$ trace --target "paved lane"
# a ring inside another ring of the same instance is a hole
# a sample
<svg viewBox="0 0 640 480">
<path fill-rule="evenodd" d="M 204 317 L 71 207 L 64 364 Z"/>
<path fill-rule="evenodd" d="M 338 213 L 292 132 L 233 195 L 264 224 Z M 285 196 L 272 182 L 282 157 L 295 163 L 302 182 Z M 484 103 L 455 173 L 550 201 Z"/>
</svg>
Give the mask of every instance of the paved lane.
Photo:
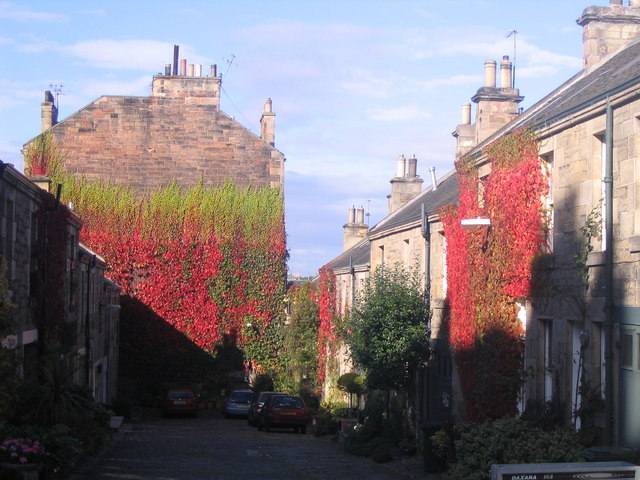
<svg viewBox="0 0 640 480">
<path fill-rule="evenodd" d="M 215 412 L 196 418 L 150 418 L 132 425 L 125 425 L 114 444 L 104 453 L 80 469 L 70 480 L 110 480 L 125 479 L 148 480 L 337 480 L 358 479 L 375 480 L 435 478 L 422 473 L 421 459 L 415 457 L 384 464 L 376 464 L 371 459 L 352 456 L 343 452 L 341 445 L 331 438 L 317 438 L 310 434 L 295 434 L 290 430 L 277 430 L 267 433 L 248 426 L 244 419 L 224 419 Z"/>
</svg>

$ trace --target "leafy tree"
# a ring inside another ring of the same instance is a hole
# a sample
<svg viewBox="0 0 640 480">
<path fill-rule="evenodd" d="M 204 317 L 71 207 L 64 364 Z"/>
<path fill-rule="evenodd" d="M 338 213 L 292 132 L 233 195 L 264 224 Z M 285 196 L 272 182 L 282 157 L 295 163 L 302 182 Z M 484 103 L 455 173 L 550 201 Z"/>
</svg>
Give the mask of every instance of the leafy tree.
<svg viewBox="0 0 640 480">
<path fill-rule="evenodd" d="M 358 406 L 360 397 L 366 390 L 366 377 L 359 375 L 354 372 L 349 372 L 339 376 L 337 383 L 339 389 L 344 392 L 349 394 L 349 406 L 352 407 L 352 396 L 356 394 L 357 400 L 356 406 Z"/>
<path fill-rule="evenodd" d="M 426 359 L 429 351 L 429 336 L 428 323 L 430 316 L 427 301 L 422 289 L 418 273 L 398 265 L 392 268 L 379 267 L 366 282 L 361 294 L 356 297 L 350 321 L 350 333 L 346 336 L 354 361 L 367 371 L 367 383 L 370 388 L 385 390 L 398 389 L 406 386 L 410 378 L 410 374 L 418 364 Z"/>
<path fill-rule="evenodd" d="M 283 345 L 286 353 L 289 370 L 293 384 L 299 387 L 303 382 L 315 386 L 318 361 L 318 329 L 320 324 L 319 317 L 319 308 L 317 300 L 316 286 L 309 282 L 300 286 L 292 288 L 289 293 L 291 309 L 287 327 L 284 334 Z"/>
</svg>

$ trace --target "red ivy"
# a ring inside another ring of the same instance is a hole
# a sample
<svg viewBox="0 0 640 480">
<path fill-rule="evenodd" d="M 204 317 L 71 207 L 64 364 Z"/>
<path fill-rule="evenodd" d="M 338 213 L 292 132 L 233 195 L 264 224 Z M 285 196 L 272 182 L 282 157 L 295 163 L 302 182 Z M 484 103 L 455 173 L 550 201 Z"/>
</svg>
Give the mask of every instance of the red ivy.
<svg viewBox="0 0 640 480">
<path fill-rule="evenodd" d="M 335 334 L 336 298 L 336 281 L 334 272 L 329 265 L 325 265 L 320 270 L 318 302 L 319 306 L 319 317 L 320 323 L 318 335 L 318 382 L 321 386 L 326 379 L 327 357 L 334 352 L 336 336 Z"/>
<path fill-rule="evenodd" d="M 243 228 L 236 228 L 232 235 L 224 235 L 224 241 L 213 228 L 213 223 L 208 229 L 186 217 L 182 222 L 173 226 L 173 232 L 144 228 L 142 218 L 124 221 L 87 211 L 83 217 L 82 241 L 103 255 L 109 266 L 108 276 L 122 287 L 122 293 L 134 297 L 204 350 L 211 352 L 222 342 L 224 336 L 230 336 L 241 346 L 245 343 L 242 334 L 244 325 L 251 317 L 251 323 L 262 329 L 281 313 L 286 252 L 283 222 L 269 228 L 269 241 L 263 242 L 264 231 L 257 233 L 255 238 L 248 237 Z"/>
<path fill-rule="evenodd" d="M 545 243 L 546 214 L 542 201 L 548 191 L 548 183 L 538 155 L 538 141 L 530 130 L 514 132 L 489 146 L 485 151 L 491 164 L 491 173 L 484 182 L 478 178 L 474 165 L 460 163 L 456 165 L 460 181 L 460 198 L 458 207 L 447 206 L 441 213 L 447 240 L 447 272 L 451 341 L 460 375 L 468 415 L 471 420 L 511 416 L 516 413 L 517 398 L 522 378 L 523 331 L 517 316 L 517 302 L 531 298 L 532 261 L 541 251 Z M 487 216 L 492 223 L 489 228 L 466 232 L 461 227 L 461 219 Z"/>
</svg>

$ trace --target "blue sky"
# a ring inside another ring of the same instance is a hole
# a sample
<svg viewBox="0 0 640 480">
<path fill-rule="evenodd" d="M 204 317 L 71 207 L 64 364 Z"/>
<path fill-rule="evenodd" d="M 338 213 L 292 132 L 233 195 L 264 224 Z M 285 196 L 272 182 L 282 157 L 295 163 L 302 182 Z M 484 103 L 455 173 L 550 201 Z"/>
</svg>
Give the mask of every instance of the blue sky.
<svg viewBox="0 0 640 480">
<path fill-rule="evenodd" d="M 581 28 L 575 22 L 588 5 L 607 6 L 608 0 L 585 1 L 579 0 L 461 0 L 457 1 L 413 0 L 335 0 L 137 1 L 0 1 L 0 159 L 22 170 L 21 145 L 39 133 L 42 92 L 61 84 L 60 119 L 65 118 L 102 95 L 148 96 L 152 77 L 173 60 L 173 45 L 180 45 L 180 57 L 208 69 L 214 62 L 223 76 L 222 110 L 257 134 L 264 101 L 271 97 L 276 118 L 276 147 L 286 155 L 285 192 L 290 271 L 310 276 L 342 251 L 343 226 L 350 206 L 365 207 L 371 227 L 384 218 L 396 159 L 401 154 L 418 157 L 418 174 L 429 184 L 429 167 L 435 166 L 438 178 L 453 168 L 454 140 L 451 134 L 460 120 L 460 107 L 483 85 L 484 61 L 514 54 L 514 40 L 505 36 L 516 28 L 516 82 L 527 108 L 582 68 Z"/>
</svg>

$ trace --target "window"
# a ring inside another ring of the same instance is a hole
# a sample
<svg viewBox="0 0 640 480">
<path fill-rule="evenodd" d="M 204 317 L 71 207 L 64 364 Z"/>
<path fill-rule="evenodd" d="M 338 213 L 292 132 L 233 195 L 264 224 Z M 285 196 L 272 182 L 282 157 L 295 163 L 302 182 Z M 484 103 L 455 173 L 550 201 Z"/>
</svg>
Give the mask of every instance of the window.
<svg viewBox="0 0 640 480">
<path fill-rule="evenodd" d="M 621 341 L 621 367 L 630 369 L 633 368 L 633 335 L 630 333 L 623 333 Z"/>
<path fill-rule="evenodd" d="M 385 262 L 385 255 L 384 246 L 380 246 L 379 249 L 379 262 L 381 266 L 384 266 Z"/>
<path fill-rule="evenodd" d="M 553 398 L 553 367 L 552 363 L 553 351 L 553 323 L 552 319 L 541 319 L 543 334 L 543 357 L 544 379 L 544 401 L 551 401 Z"/>
<path fill-rule="evenodd" d="M 548 193 L 544 199 L 542 200 L 547 212 L 547 252 L 552 254 L 553 250 L 554 218 L 555 220 L 553 189 L 553 152 L 542 156 L 544 174 L 547 180 L 548 186 Z"/>
<path fill-rule="evenodd" d="M 403 259 L 404 265 L 409 266 L 411 265 L 410 244 L 409 239 L 405 239 L 403 243 Z"/>
</svg>

